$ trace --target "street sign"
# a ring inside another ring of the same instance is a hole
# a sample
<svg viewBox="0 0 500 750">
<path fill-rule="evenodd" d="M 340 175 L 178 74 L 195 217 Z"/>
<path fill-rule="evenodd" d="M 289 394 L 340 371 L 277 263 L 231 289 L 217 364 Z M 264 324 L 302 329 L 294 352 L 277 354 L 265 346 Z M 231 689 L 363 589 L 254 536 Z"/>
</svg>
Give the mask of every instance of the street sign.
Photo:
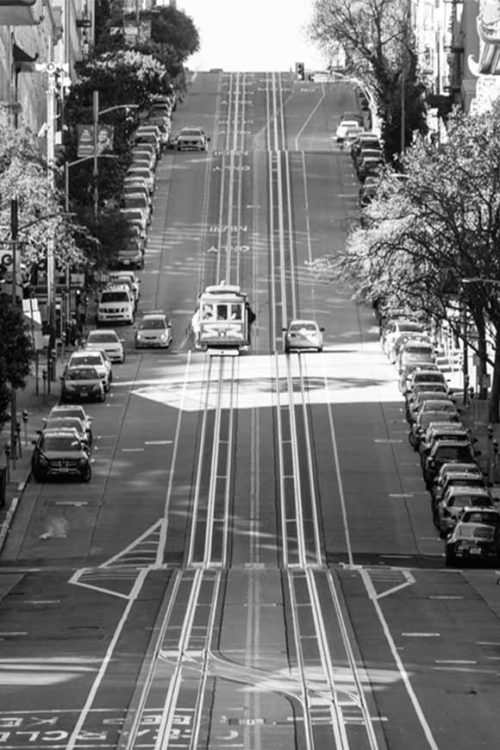
<svg viewBox="0 0 500 750">
<path fill-rule="evenodd" d="M 10 268 L 13 263 L 13 254 L 11 249 L 4 248 L 0 250 L 0 265 L 5 268 Z"/>
<path fill-rule="evenodd" d="M 94 157 L 94 125 L 77 125 L 78 145 L 77 154 L 78 158 L 89 157 Z M 98 155 L 107 152 L 113 151 L 114 126 L 109 125 L 98 125 L 98 134 L 97 151 Z"/>
</svg>

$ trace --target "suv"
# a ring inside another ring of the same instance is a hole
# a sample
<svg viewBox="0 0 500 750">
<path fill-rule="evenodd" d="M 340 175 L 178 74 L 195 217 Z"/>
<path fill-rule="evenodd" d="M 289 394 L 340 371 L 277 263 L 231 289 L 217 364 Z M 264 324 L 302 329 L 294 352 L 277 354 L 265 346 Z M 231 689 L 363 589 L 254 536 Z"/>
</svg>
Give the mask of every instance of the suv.
<svg viewBox="0 0 500 750">
<path fill-rule="evenodd" d="M 498 565 L 500 558 L 500 515 L 497 510 L 489 507 L 470 508 L 466 507 L 462 511 L 451 535 L 447 538 L 445 554 L 447 566 L 455 565 L 458 561 L 465 562 L 490 562 Z"/>
<path fill-rule="evenodd" d="M 112 271 L 107 273 L 107 277 L 108 283 L 117 284 L 127 283 L 129 285 L 137 305 L 140 295 L 140 278 L 131 270 L 123 270 L 119 271 Z"/>
<path fill-rule="evenodd" d="M 446 537 L 453 529 L 458 519 L 464 508 L 468 507 L 483 508 L 494 508 L 489 491 L 486 487 L 464 487 L 456 486 L 449 488 L 441 501 L 433 507 L 433 520 L 435 525 L 439 531 L 442 538 Z"/>
<path fill-rule="evenodd" d="M 32 441 L 34 446 L 31 462 L 31 471 L 36 481 L 41 482 L 49 476 L 73 476 L 79 478 L 84 482 L 90 481 L 92 474 L 90 459 L 90 449 L 86 441 L 82 440 L 75 430 L 43 430 L 37 439 Z"/>
<path fill-rule="evenodd" d="M 179 151 L 186 150 L 207 151 L 210 138 L 206 136 L 205 132 L 202 128 L 196 127 L 187 127 L 181 129 L 179 133 L 174 140 L 174 147 Z"/>
<path fill-rule="evenodd" d="M 97 306 L 97 325 L 116 322 L 128 324 L 133 324 L 135 315 L 135 301 L 129 287 L 125 284 L 107 285 L 100 295 Z"/>
</svg>

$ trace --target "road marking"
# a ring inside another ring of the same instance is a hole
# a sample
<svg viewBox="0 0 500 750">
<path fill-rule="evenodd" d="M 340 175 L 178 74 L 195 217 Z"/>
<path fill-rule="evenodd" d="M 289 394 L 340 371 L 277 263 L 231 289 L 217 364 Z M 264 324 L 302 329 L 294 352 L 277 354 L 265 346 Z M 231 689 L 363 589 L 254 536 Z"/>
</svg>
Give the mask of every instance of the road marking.
<svg viewBox="0 0 500 750">
<path fill-rule="evenodd" d="M 434 632 L 403 632 L 400 634 L 404 637 L 440 637 L 440 633 Z"/>
<path fill-rule="evenodd" d="M 437 664 L 455 664 L 459 665 L 468 664 L 477 664 L 477 660 L 458 660 L 460 659 L 454 660 L 450 659 L 448 660 L 435 660 L 436 665 Z"/>
<path fill-rule="evenodd" d="M 376 443 L 383 444 L 388 444 L 401 443 L 404 441 L 401 439 L 393 439 L 378 438 L 374 439 L 375 444 Z"/>
<path fill-rule="evenodd" d="M 389 493 L 388 497 L 393 498 L 411 498 L 414 496 L 413 493 Z"/>
<path fill-rule="evenodd" d="M 140 452 L 144 450 L 144 448 L 121 448 L 122 452 Z"/>
<path fill-rule="evenodd" d="M 430 598 L 431 599 L 456 600 L 460 600 L 464 598 L 463 596 L 445 595 L 431 595 Z M 496 644 L 496 645 L 500 645 L 500 644 Z"/>
<path fill-rule="evenodd" d="M 151 441 L 145 441 L 145 445 L 159 445 L 172 444 L 173 440 L 155 440 Z"/>
</svg>

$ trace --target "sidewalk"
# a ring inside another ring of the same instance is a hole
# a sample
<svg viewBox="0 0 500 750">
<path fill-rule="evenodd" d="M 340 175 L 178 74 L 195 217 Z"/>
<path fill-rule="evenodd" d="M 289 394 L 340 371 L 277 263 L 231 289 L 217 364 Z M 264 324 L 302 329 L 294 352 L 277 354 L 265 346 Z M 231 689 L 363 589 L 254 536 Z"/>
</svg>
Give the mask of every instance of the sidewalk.
<svg viewBox="0 0 500 750">
<path fill-rule="evenodd" d="M 6 423 L 0 431 L 0 467 L 8 467 L 5 505 L 0 508 L 0 551 L 2 548 L 14 515 L 26 485 L 29 480 L 32 449 L 32 440 L 36 438 L 37 432 L 41 427 L 42 420 L 59 400 L 60 387 L 59 378 L 69 354 L 74 348 L 69 346 L 64 357 L 60 356 L 56 364 L 56 379 L 50 383 L 50 394 L 48 383 L 44 383 L 41 375 L 46 360 L 41 357 L 39 370 L 38 387 L 33 364 L 32 373 L 28 376 L 25 390 L 17 390 L 17 421 L 21 424 L 20 443 L 18 448 L 16 461 L 7 460 L 5 449 L 6 444 L 10 444 L 11 430 L 10 422 Z M 22 414 L 25 409 L 29 415 L 26 424 L 22 419 Z"/>
</svg>

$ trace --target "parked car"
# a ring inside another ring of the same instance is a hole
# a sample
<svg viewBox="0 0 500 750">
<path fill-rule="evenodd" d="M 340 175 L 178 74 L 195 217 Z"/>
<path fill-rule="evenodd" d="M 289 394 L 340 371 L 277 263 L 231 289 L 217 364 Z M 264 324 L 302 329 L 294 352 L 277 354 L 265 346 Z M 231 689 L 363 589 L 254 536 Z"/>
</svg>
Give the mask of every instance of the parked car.
<svg viewBox="0 0 500 750">
<path fill-rule="evenodd" d="M 149 152 L 139 148 L 134 148 L 131 152 L 131 166 L 140 166 L 145 167 L 149 169 L 154 170 L 156 166 L 156 158 Z"/>
<path fill-rule="evenodd" d="M 362 157 L 358 163 L 356 171 L 359 180 L 362 182 L 369 176 L 379 176 L 383 165 L 383 159 L 379 156 L 369 156 L 367 155 Z"/>
<path fill-rule="evenodd" d="M 433 445 L 432 449 L 426 458 L 423 469 L 424 479 L 427 488 L 430 489 L 434 480 L 438 474 L 440 469 L 443 464 L 452 462 L 461 463 L 474 463 L 477 455 L 481 452 L 474 451 L 470 445 L 450 440 L 448 441 L 438 441 Z"/>
<path fill-rule="evenodd" d="M 127 269 L 131 268 L 136 269 L 144 269 L 144 252 L 142 240 L 137 238 L 131 238 L 121 247 L 114 253 L 110 260 L 111 267 L 115 269 Z"/>
<path fill-rule="evenodd" d="M 434 523 L 443 538 L 451 533 L 462 511 L 465 507 L 488 508 L 493 508 L 493 504 L 488 488 L 484 487 L 459 487 L 455 486 L 449 488 L 441 501 L 435 505 L 433 516 Z"/>
<path fill-rule="evenodd" d="M 314 350 L 321 352 L 323 348 L 323 333 L 325 329 L 319 326 L 317 322 L 313 320 L 291 320 L 287 328 L 282 328 L 285 334 L 284 341 L 284 350 L 287 353 L 293 350 Z"/>
<path fill-rule="evenodd" d="M 125 363 L 125 352 L 123 344 L 123 339 L 120 339 L 117 333 L 112 329 L 99 329 L 89 331 L 86 339 L 85 348 L 98 349 L 104 351 L 112 362 Z"/>
<path fill-rule="evenodd" d="M 106 392 L 101 378 L 96 368 L 88 365 L 82 365 L 84 366 L 66 367 L 61 378 L 61 388 L 60 399 L 61 403 L 65 403 L 69 401 L 99 401 L 104 402 L 106 399 Z"/>
<path fill-rule="evenodd" d="M 376 196 L 379 182 L 379 179 L 375 176 L 368 176 L 364 182 L 361 186 L 359 190 L 359 203 L 360 207 L 364 207 L 368 205 Z"/>
<path fill-rule="evenodd" d="M 85 428 L 88 437 L 87 439 L 90 446 L 93 442 L 92 427 L 93 418 L 89 415 L 87 413 L 81 404 L 58 404 L 53 406 L 48 415 L 48 419 L 52 419 L 77 418 L 81 421 Z"/>
<path fill-rule="evenodd" d="M 449 470 L 442 475 L 440 481 L 436 480 L 430 489 L 431 493 L 431 506 L 433 513 L 435 508 L 443 498 L 450 487 L 465 487 L 469 488 L 483 487 L 487 487 L 486 479 L 480 470 L 478 465 L 476 465 L 478 471 L 475 473 L 471 471 L 455 471 Z"/>
<path fill-rule="evenodd" d="M 75 477 L 84 482 L 90 481 L 92 474 L 90 459 L 90 449 L 86 441 L 81 439 L 75 430 L 46 430 L 41 432 L 37 439 L 32 441 L 34 447 L 31 462 L 31 468 L 32 474 L 36 481 L 41 482 L 50 477 Z"/>
<path fill-rule="evenodd" d="M 446 566 L 450 566 L 458 564 L 479 563 L 485 562 L 497 565 L 500 560 L 500 514 L 497 509 L 489 507 L 482 507 L 474 508 L 466 507 L 462 511 L 451 534 L 447 537 L 445 551 Z"/>
<path fill-rule="evenodd" d="M 364 147 L 368 148 L 381 149 L 380 140 L 376 134 L 369 132 L 365 132 L 359 134 L 352 144 L 350 149 L 350 153 L 353 160 L 355 162 L 363 148 Z"/>
<path fill-rule="evenodd" d="M 435 369 L 430 369 L 430 364 L 423 363 L 417 367 L 408 366 L 401 375 L 400 382 L 400 389 L 404 395 L 412 391 L 417 386 L 436 384 L 441 384 L 448 387 L 445 376 L 438 368 L 437 364 L 433 363 L 432 366 Z"/>
<path fill-rule="evenodd" d="M 421 411 L 410 425 L 409 442 L 415 450 L 419 450 L 420 443 L 424 435 L 430 424 L 438 422 L 451 422 L 461 424 L 460 420 L 460 416 L 457 410 L 452 408 L 446 403 L 446 410 L 436 411 Z"/>
<path fill-rule="evenodd" d="M 429 364 L 436 362 L 435 353 L 433 345 L 424 341 L 411 339 L 406 342 L 399 355 L 397 361 L 397 365 L 399 373 L 402 373 L 406 366 L 414 362 L 425 362 Z"/>
<path fill-rule="evenodd" d="M 479 484 L 484 483 L 484 476 L 478 463 L 474 460 L 469 462 L 445 462 L 441 467 L 430 487 L 430 491 L 432 499 L 437 498 L 441 499 L 439 496 L 443 494 L 443 488 L 448 479 L 451 474 L 466 474 L 474 477 L 478 480 Z"/>
<path fill-rule="evenodd" d="M 144 234 L 147 235 L 147 229 L 149 221 L 149 210 L 142 208 L 120 208 L 120 214 L 125 218 L 127 222 L 134 222 L 134 225 L 138 225 Z"/>
<path fill-rule="evenodd" d="M 336 130 L 336 139 L 337 143 L 342 143 L 348 130 L 356 129 L 364 123 L 359 123 L 359 118 L 354 118 L 352 117 L 348 119 L 342 118 Z"/>
<path fill-rule="evenodd" d="M 107 279 L 109 283 L 127 283 L 129 286 L 134 297 L 136 305 L 140 297 L 140 279 L 133 270 L 120 270 L 116 271 L 108 272 Z"/>
<path fill-rule="evenodd" d="M 441 409 L 440 402 L 445 404 L 452 403 L 456 409 L 455 401 L 448 391 L 444 390 L 440 384 L 434 384 L 434 385 L 420 391 L 407 399 L 406 410 L 406 418 L 411 423 L 420 411 L 437 411 Z M 437 388 L 442 390 L 433 390 Z"/>
<path fill-rule="evenodd" d="M 72 353 L 68 362 L 68 368 L 86 365 L 95 367 L 102 380 L 105 391 L 109 391 L 113 379 L 112 364 L 106 353 L 97 349 L 86 349 L 78 351 Z"/>
<path fill-rule="evenodd" d="M 345 150 L 349 149 L 360 133 L 365 132 L 362 126 L 359 125 L 355 127 L 349 128 L 345 131 L 344 137 L 341 143 L 341 148 L 345 149 Z"/>
<path fill-rule="evenodd" d="M 49 416 L 43 420 L 43 429 L 37 432 L 41 434 L 42 431 L 56 431 L 74 430 L 80 439 L 86 441 L 91 449 L 92 443 L 93 442 L 91 429 L 87 429 L 86 425 L 82 419 L 76 416 Z"/>
<path fill-rule="evenodd" d="M 138 324 L 135 336 L 135 349 L 151 347 L 160 348 L 167 348 L 171 345 L 172 339 L 172 333 L 171 324 L 167 316 L 163 313 L 148 313 L 143 316 L 142 320 Z"/>
<path fill-rule="evenodd" d="M 473 440 L 469 431 L 463 427 L 460 429 L 453 429 L 453 427 L 461 423 L 448 423 L 448 427 L 432 427 L 432 425 L 428 428 L 423 438 L 420 442 L 419 448 L 420 460 L 423 468 L 426 458 L 429 454 L 434 444 L 439 441 L 450 440 L 466 444 L 473 445 Z"/>
<path fill-rule="evenodd" d="M 426 334 L 426 327 L 423 323 L 413 320 L 395 318 L 386 325 L 382 335 L 382 345 L 385 352 L 391 361 L 395 361 L 394 352 L 394 344 L 403 334 L 411 338 L 413 334 L 417 335 Z M 373 180 L 375 178 L 369 178 Z"/>
<path fill-rule="evenodd" d="M 155 179 L 155 175 L 153 170 L 149 168 L 141 166 L 135 166 L 131 165 L 127 170 L 125 181 L 128 178 L 132 178 L 136 179 L 139 178 L 143 179 L 151 195 L 154 191 Z"/>
<path fill-rule="evenodd" d="M 140 211 L 144 217 L 146 227 L 148 226 L 151 220 L 151 211 L 152 205 L 149 197 L 140 192 L 133 193 L 131 192 L 124 193 L 124 211 L 135 210 Z"/>
</svg>

